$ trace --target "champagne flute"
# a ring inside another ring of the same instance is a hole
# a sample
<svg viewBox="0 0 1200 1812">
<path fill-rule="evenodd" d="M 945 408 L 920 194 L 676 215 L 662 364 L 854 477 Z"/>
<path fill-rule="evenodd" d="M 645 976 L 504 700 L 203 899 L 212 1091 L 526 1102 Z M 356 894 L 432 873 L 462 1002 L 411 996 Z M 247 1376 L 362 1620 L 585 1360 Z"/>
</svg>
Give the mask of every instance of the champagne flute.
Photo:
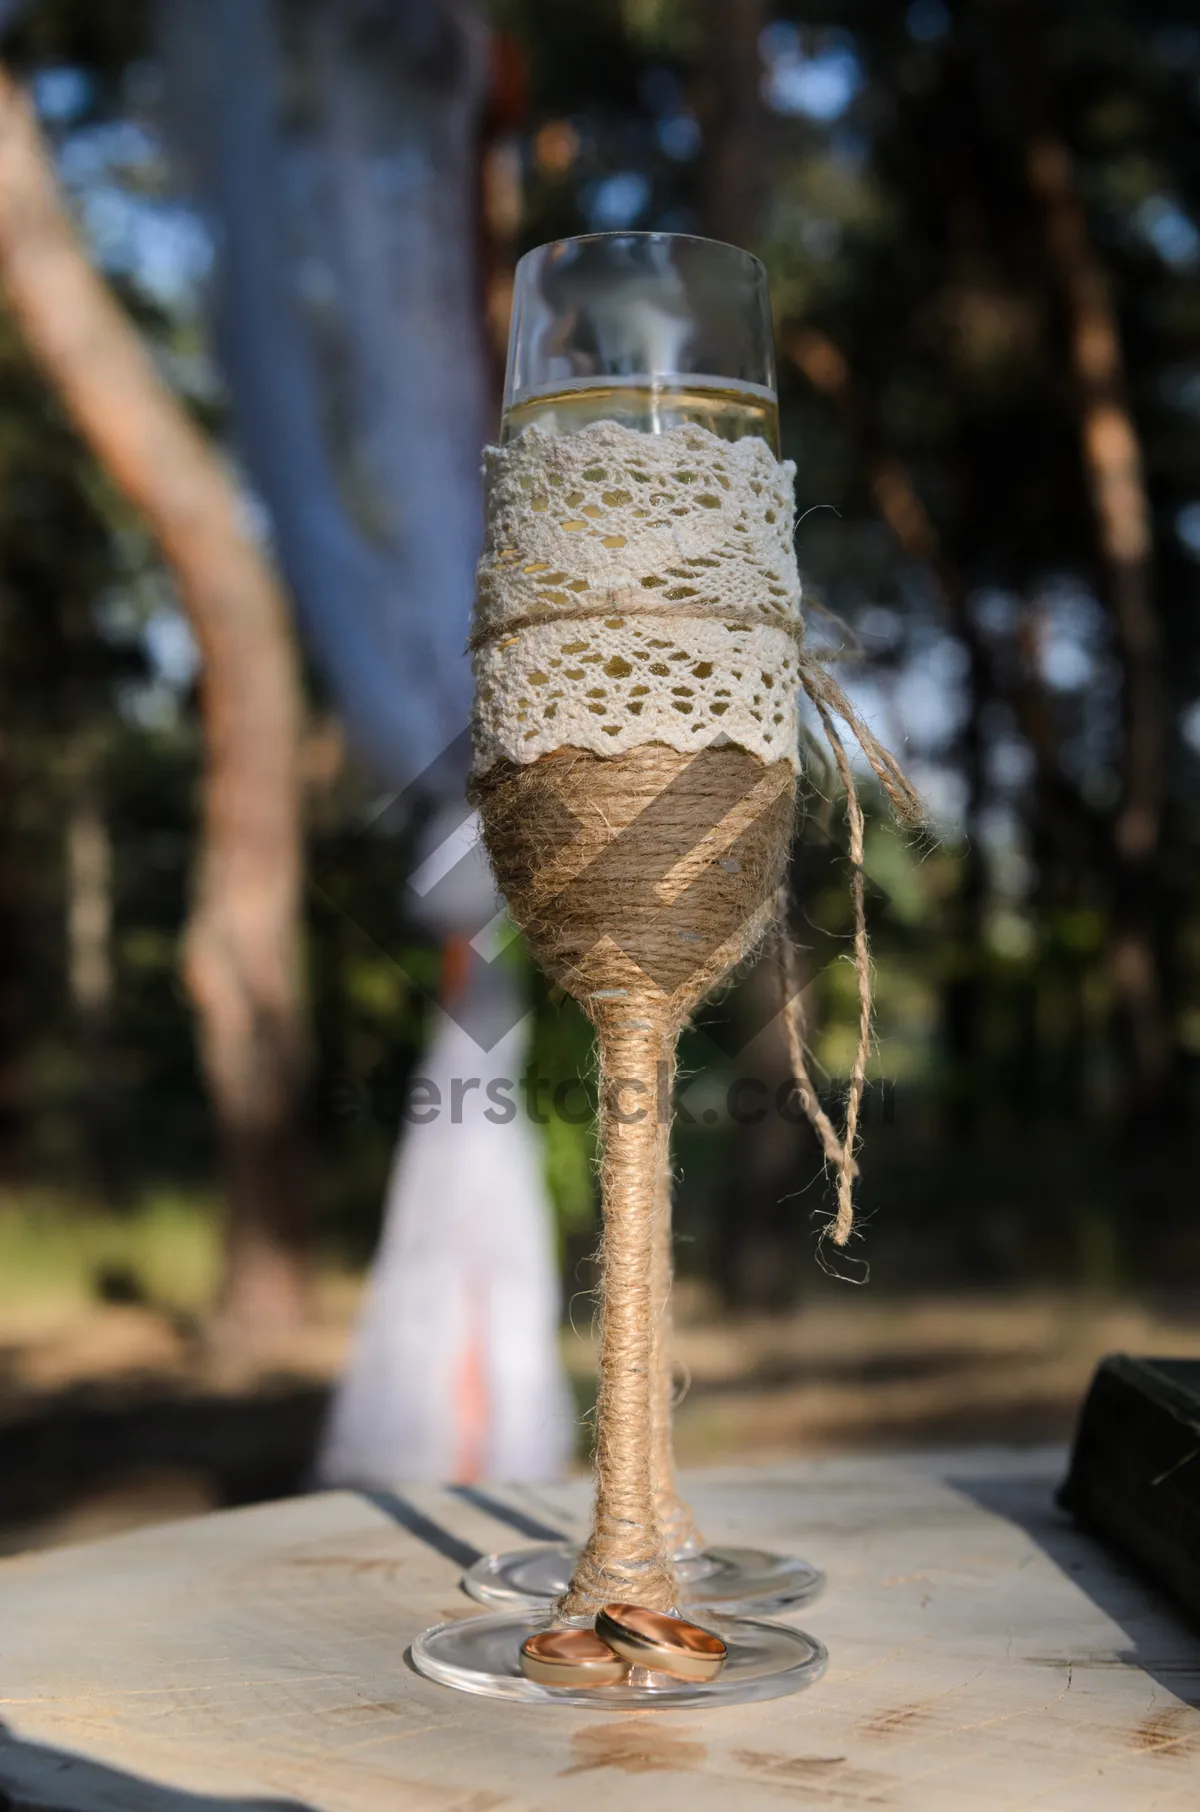
<svg viewBox="0 0 1200 1812">
<path fill-rule="evenodd" d="M 517 268 L 501 437 L 505 445 L 530 427 L 551 435 L 572 435 L 601 420 L 653 435 L 690 422 L 729 442 L 756 435 L 778 456 L 781 444 L 766 270 L 752 255 L 726 244 L 680 235 L 628 233 L 599 235 L 542 246 L 523 258 Z M 823 1586 L 823 1574 L 806 1560 L 746 1547 L 707 1547 L 675 1490 L 671 1443 L 670 1290 L 672 1270 L 669 1183 L 658 1227 L 658 1338 L 655 1488 L 660 1523 L 671 1538 L 672 1557 L 682 1601 L 693 1608 L 777 1610 L 809 1601 Z M 555 1602 L 568 1587 L 577 1551 L 565 1541 L 484 1556 L 463 1577 L 465 1590 L 481 1603 L 531 1607 Z"/>
<path fill-rule="evenodd" d="M 623 1329 L 633 1340 L 627 1353 L 614 1340 L 602 1354 L 598 1445 L 620 1446 L 627 1475 L 623 1510 L 606 1490 L 604 1470 L 598 1469 L 597 1520 L 581 1563 L 567 1545 L 490 1556 L 463 1581 L 471 1595 L 510 1607 L 501 1613 L 439 1625 L 413 1642 L 412 1659 L 421 1672 L 463 1691 L 535 1702 L 662 1706 L 774 1697 L 808 1684 L 822 1672 L 826 1657 L 821 1643 L 793 1628 L 724 1613 L 732 1606 L 760 1609 L 798 1603 L 820 1585 L 820 1574 L 806 1562 L 753 1549 L 706 1549 L 674 1491 L 669 1422 L 670 1376 L 663 1335 L 669 1302 L 671 1259 L 666 1126 L 651 1119 L 638 1131 L 623 1130 L 644 1115 L 615 1112 L 606 1095 L 605 1145 L 622 1185 L 640 1194 L 639 1233 L 633 1240 L 605 1185 L 606 1277 L 618 1242 L 623 1275 L 649 1304 L 648 1321 L 630 1321 L 626 1299 Z M 777 491 L 778 417 L 765 273 L 758 261 L 737 248 L 687 236 L 634 233 L 585 236 L 540 247 L 518 265 L 501 445 L 519 453 L 525 434 L 535 457 L 553 440 L 583 434 L 595 424 L 615 424 L 634 468 L 640 463 L 636 440 L 694 429 L 693 444 L 707 457 L 714 443 L 755 439 L 765 446 L 760 458 L 749 449 L 756 495 L 771 487 L 777 511 L 791 506 Z M 778 832 L 789 823 L 794 785 L 784 731 L 763 726 L 772 754 L 746 753 L 733 736 L 675 757 L 679 743 L 648 736 L 629 750 L 648 762 L 600 759 L 589 783 L 606 795 L 605 809 L 592 815 L 603 824 L 632 821 L 648 811 L 636 779 L 666 755 L 666 768 L 739 763 L 763 776 L 772 795 L 773 831 L 750 822 L 736 848 L 758 850 L 744 874 L 741 861 L 706 859 L 705 869 L 735 913 L 708 968 L 674 946 L 672 978 L 607 988 L 586 947 L 575 946 L 572 990 L 586 1004 L 603 1045 L 618 1024 L 632 1041 L 628 1059 L 647 1072 L 629 1087 L 654 1096 L 654 1049 L 667 1056 L 674 1043 L 653 1048 L 651 1021 L 634 1017 L 636 995 L 647 1013 L 669 1000 L 675 1027 L 770 917 L 784 844 Z M 609 1579 L 635 1578 L 644 1564 L 658 1594 L 668 1592 L 673 1571 L 676 1601 L 693 1611 L 698 1605 L 727 1646 L 727 1658 L 718 1676 L 700 1682 L 639 1666 L 618 1684 L 545 1685 L 520 1672 L 521 1642 L 553 1625 L 587 1622 L 597 1607 L 596 1590 L 654 1607 L 654 1598 L 609 1591 Z M 565 736 L 527 766 L 511 769 L 521 784 L 501 777 L 493 797 L 493 824 L 522 848 L 506 884 L 510 904 L 540 857 L 533 848 L 550 829 L 529 818 L 554 806 L 553 768 L 576 761 L 581 746 Z M 569 636 L 583 632 L 583 620 L 622 609 L 577 599 L 590 586 L 578 579 L 549 597 Z M 609 506 L 639 513 L 629 492 L 613 491 L 593 501 L 564 497 L 584 513 L 577 522 L 545 517 L 552 530 L 605 533 L 587 521 Z M 719 637 L 748 635 L 744 606 L 728 616 L 719 604 L 706 611 L 692 604 L 691 622 L 705 614 L 723 619 Z M 601 1553 L 614 1525 L 628 1531 L 642 1558 L 625 1562 Z M 673 603 L 629 606 L 658 616 L 652 634 L 669 636 Z M 763 675 L 763 684 L 788 692 L 797 669 L 781 655 L 777 675 Z M 794 618 L 780 619 L 783 605 L 765 598 L 748 606 L 759 622 L 773 609 L 779 626 L 789 630 Z M 503 630 L 490 658 L 502 664 L 520 638 Z M 520 531 L 514 545 L 493 545 L 496 561 L 529 560 L 519 552 Z M 639 959 L 617 949 L 626 974 L 636 979 Z M 786 725 L 785 702 L 772 696 L 773 725 Z M 490 831 L 489 848 L 499 876 L 505 864 Z M 705 494 L 696 502 L 719 512 L 720 498 Z M 659 1168 L 655 1172 L 634 1158 L 635 1146 Z M 694 707 L 683 697 L 672 709 L 690 714 Z M 547 511 L 541 497 L 519 507 Z M 625 920 L 609 928 L 619 946 Z M 539 953 L 545 962 L 557 930 Z M 602 545 L 625 547 L 619 534 Z M 743 923 L 739 898 L 753 915 Z M 514 785 L 500 809 L 494 800 Z M 533 560 L 521 572 L 545 570 Z M 696 475 L 675 470 L 680 483 Z"/>
</svg>

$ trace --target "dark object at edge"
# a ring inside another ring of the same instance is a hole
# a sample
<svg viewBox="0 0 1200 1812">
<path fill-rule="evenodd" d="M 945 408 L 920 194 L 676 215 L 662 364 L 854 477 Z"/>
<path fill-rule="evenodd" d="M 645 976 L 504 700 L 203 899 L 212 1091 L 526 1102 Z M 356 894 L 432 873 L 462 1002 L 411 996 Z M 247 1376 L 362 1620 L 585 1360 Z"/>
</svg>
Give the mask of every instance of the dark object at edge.
<svg viewBox="0 0 1200 1812">
<path fill-rule="evenodd" d="M 1082 1524 L 1138 1561 L 1194 1621 L 1200 1623 L 1200 1360 L 1140 1359 L 1114 1354 L 1100 1362 L 1082 1410 L 1068 1475 L 1057 1498 Z"/>
</svg>

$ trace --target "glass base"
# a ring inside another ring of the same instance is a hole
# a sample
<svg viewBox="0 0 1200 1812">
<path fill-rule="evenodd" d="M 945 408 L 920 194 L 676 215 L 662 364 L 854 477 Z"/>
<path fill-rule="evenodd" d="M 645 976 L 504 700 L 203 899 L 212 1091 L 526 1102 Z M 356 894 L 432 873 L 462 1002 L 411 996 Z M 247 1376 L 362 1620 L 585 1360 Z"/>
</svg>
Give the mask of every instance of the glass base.
<svg viewBox="0 0 1200 1812">
<path fill-rule="evenodd" d="M 519 1651 L 525 1638 L 549 1625 L 544 1612 L 525 1611 L 477 1617 L 442 1623 L 430 1628 L 413 1643 L 410 1653 L 413 1666 L 429 1679 L 467 1693 L 533 1704 L 553 1704 L 610 1709 L 649 1709 L 762 1700 L 785 1696 L 815 1682 L 827 1666 L 827 1651 L 815 1638 L 789 1627 L 751 1619 L 711 1616 L 704 1622 L 725 1641 L 729 1653 L 721 1673 L 711 1681 L 696 1684 L 635 1666 L 622 1684 L 588 1688 L 548 1687 L 526 1679 L 519 1669 Z"/>
<path fill-rule="evenodd" d="M 802 1559 L 751 1548 L 717 1547 L 674 1559 L 681 1604 L 691 1609 L 779 1611 L 813 1600 L 824 1586 L 824 1574 Z M 512 1608 L 544 1608 L 557 1600 L 568 1587 L 578 1551 L 568 1544 L 552 1544 L 482 1557 L 464 1575 L 461 1584 L 468 1595 L 481 1603 Z"/>
</svg>

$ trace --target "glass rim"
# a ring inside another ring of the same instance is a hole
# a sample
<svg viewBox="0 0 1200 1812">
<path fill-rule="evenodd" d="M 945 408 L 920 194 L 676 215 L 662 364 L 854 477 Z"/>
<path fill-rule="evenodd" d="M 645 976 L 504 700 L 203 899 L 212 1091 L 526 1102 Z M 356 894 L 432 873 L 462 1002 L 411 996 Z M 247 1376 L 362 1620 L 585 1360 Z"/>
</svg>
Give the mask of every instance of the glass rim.
<svg viewBox="0 0 1200 1812">
<path fill-rule="evenodd" d="M 768 280 L 767 267 L 757 255 L 740 246 L 705 235 L 650 229 L 615 229 L 606 231 L 563 236 L 532 247 L 518 259 L 514 268 L 514 276 L 527 260 L 561 247 L 586 245 L 611 241 L 669 242 L 713 247 L 736 255 L 757 268 L 765 285 Z"/>
</svg>

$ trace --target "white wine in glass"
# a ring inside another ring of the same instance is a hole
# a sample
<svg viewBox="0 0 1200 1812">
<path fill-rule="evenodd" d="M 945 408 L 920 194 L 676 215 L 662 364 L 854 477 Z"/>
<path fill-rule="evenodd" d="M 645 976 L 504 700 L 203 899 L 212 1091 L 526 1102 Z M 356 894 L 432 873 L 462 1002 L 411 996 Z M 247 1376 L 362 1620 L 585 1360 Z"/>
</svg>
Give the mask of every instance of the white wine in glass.
<svg viewBox="0 0 1200 1812">
<path fill-rule="evenodd" d="M 753 436 L 764 440 L 778 458 L 780 448 L 778 406 L 774 391 L 748 382 L 706 386 L 698 382 L 666 384 L 644 377 L 621 380 L 596 379 L 532 394 L 505 409 L 501 433 L 502 445 L 531 425 L 554 435 L 572 434 L 599 421 L 613 422 L 638 432 L 656 434 L 684 424 L 699 425 L 723 440 L 734 441 Z"/>
</svg>

